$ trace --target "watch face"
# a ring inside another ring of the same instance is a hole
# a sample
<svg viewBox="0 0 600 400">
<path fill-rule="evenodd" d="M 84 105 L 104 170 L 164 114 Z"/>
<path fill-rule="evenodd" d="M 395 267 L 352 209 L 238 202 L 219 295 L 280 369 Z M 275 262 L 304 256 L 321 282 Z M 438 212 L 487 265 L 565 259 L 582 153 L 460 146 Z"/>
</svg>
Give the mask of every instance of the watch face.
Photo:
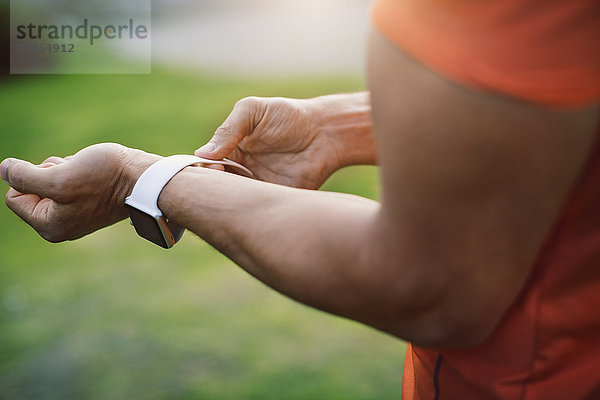
<svg viewBox="0 0 600 400">
<path fill-rule="evenodd" d="M 142 237 L 164 248 L 168 248 L 170 247 L 165 240 L 159 221 L 155 218 L 127 204 L 125 204 L 132 222 L 137 233 Z"/>
</svg>

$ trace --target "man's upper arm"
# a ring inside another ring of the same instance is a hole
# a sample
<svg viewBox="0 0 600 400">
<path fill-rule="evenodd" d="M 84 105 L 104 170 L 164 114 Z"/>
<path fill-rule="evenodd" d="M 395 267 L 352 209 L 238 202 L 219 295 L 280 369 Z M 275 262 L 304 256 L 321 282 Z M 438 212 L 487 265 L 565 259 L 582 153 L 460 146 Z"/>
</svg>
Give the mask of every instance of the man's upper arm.
<svg viewBox="0 0 600 400">
<path fill-rule="evenodd" d="M 426 69 L 402 53 L 374 32 L 370 44 L 369 82 L 382 176 L 382 200 L 381 221 L 386 227 L 386 254 L 393 254 L 404 274 L 409 267 L 417 282 L 424 283 L 417 288 L 420 296 L 431 298 L 430 320 L 454 321 L 454 325 L 445 337 L 450 344 L 467 344 L 481 340 L 489 334 L 523 286 L 537 254 L 569 191 L 580 173 L 593 142 L 598 115 L 597 108 L 568 111 L 548 111 L 484 93 L 476 93 L 451 83 Z"/>
</svg>

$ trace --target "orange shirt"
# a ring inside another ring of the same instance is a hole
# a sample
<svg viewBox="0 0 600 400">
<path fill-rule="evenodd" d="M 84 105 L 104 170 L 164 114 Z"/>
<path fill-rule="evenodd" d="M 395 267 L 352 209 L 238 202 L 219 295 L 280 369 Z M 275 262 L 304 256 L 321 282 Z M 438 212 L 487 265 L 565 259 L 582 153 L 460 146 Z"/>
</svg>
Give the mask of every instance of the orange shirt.
<svg viewBox="0 0 600 400">
<path fill-rule="evenodd" d="M 518 298 L 505 314 L 493 335 L 483 344 L 473 348 L 446 350 L 408 346 L 404 370 L 403 399 L 518 399 L 522 400 L 583 399 L 600 399 L 600 125 L 598 141 L 579 180 L 572 190 L 539 254 L 528 282 Z M 600 0 L 375 0 L 372 14 L 374 26 L 389 40 L 430 69 L 466 87 L 497 93 L 552 108 L 566 108 L 590 105 L 600 100 Z"/>
<path fill-rule="evenodd" d="M 373 23 L 380 32 L 404 51 L 441 75 L 468 86 L 494 91 L 538 103 L 559 107 L 583 105 L 600 99 L 600 1 L 596 0 L 375 0 L 372 12 Z"/>
</svg>

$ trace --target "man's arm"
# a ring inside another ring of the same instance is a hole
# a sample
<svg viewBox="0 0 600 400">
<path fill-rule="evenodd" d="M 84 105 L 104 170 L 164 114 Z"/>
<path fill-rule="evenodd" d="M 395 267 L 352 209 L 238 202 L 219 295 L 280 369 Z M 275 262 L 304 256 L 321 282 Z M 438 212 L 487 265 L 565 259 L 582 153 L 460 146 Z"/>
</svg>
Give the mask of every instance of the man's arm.
<svg viewBox="0 0 600 400">
<path fill-rule="evenodd" d="M 255 181 L 208 169 L 188 168 L 174 177 L 161 194 L 158 204 L 167 216 L 197 233 L 253 275 L 290 297 L 327 311 L 352 318 L 421 345 L 444 346 L 472 345 L 486 338 L 522 288 L 541 243 L 569 189 L 581 169 L 592 141 L 598 111 L 548 112 L 508 100 L 473 93 L 449 83 L 410 60 L 378 36 L 372 36 L 370 54 L 370 85 L 382 173 L 382 204 L 348 195 L 304 190 Z M 93 149 L 50 168 L 40 169 L 14 161 L 7 167 L 8 182 L 19 191 L 39 194 L 46 199 L 10 191 L 6 203 L 47 238 L 56 241 L 75 237 L 68 227 L 75 226 L 77 235 L 95 230 L 97 223 L 81 221 L 77 213 L 87 208 L 76 204 L 86 198 L 81 182 L 87 174 L 98 174 L 103 164 L 86 162 L 97 153 Z M 111 218 L 106 218 L 103 224 L 122 217 L 119 205 L 139 175 L 157 156 L 130 150 L 117 152 L 119 172 L 108 186 L 114 199 Z M 94 204 L 96 212 L 108 199 Z M 89 190 L 99 190 L 97 182 Z M 65 177 L 70 170 L 74 177 Z"/>
<path fill-rule="evenodd" d="M 168 184 L 160 198 L 160 208 L 177 222 L 187 226 L 266 284 L 304 303 L 363 322 L 421 345 L 470 345 L 488 336 L 523 286 L 538 251 L 568 191 L 582 167 L 591 144 L 598 113 L 594 110 L 552 112 L 483 94 L 469 92 L 446 81 L 413 62 L 375 34 L 371 46 L 371 87 L 382 168 L 382 205 L 347 195 L 292 189 L 188 167 Z"/>
<path fill-rule="evenodd" d="M 370 85 L 382 170 L 382 205 L 345 195 L 301 191 L 188 169 L 167 185 L 159 205 L 178 222 L 185 224 L 265 283 L 300 301 L 331 312 L 353 318 L 417 343 L 433 345 L 459 345 L 476 343 L 488 336 L 523 286 L 536 255 L 567 194 L 581 170 L 594 137 L 598 114 L 596 109 L 564 112 L 546 111 L 511 100 L 468 91 L 446 81 L 422 67 L 374 34 L 371 39 Z"/>
</svg>

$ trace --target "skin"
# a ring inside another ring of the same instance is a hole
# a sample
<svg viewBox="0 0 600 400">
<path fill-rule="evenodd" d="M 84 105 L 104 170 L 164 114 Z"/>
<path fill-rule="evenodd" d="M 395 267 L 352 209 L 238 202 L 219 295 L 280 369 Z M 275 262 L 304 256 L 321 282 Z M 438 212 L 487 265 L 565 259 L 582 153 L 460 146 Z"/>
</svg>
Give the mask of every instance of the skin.
<svg viewBox="0 0 600 400">
<path fill-rule="evenodd" d="M 261 281 L 300 302 L 353 319 L 423 346 L 451 347 L 476 345 L 488 338 L 525 283 L 537 253 L 568 192 L 581 171 L 593 142 L 599 107 L 595 106 L 567 111 L 551 111 L 491 94 L 471 91 L 451 83 L 415 62 L 374 32 L 369 41 L 368 93 L 341 95 L 304 100 L 247 98 L 237 103 L 231 115 L 216 132 L 210 145 L 197 150 L 196 155 L 218 159 L 226 156 L 247 165 L 259 179 L 253 180 L 214 169 L 187 167 L 165 186 L 158 203 L 165 215 L 199 235 Z M 143 171 L 161 157 L 110 143 L 86 148 L 68 159 L 50 158 L 39 167 L 17 159 L 4 160 L 0 172 L 11 187 L 6 197 L 6 204 L 50 242 L 75 239 L 127 217 L 122 203 Z M 381 203 L 350 195 L 310 190 L 319 187 L 332 172 L 346 165 L 379 162 L 382 188 Z"/>
</svg>

